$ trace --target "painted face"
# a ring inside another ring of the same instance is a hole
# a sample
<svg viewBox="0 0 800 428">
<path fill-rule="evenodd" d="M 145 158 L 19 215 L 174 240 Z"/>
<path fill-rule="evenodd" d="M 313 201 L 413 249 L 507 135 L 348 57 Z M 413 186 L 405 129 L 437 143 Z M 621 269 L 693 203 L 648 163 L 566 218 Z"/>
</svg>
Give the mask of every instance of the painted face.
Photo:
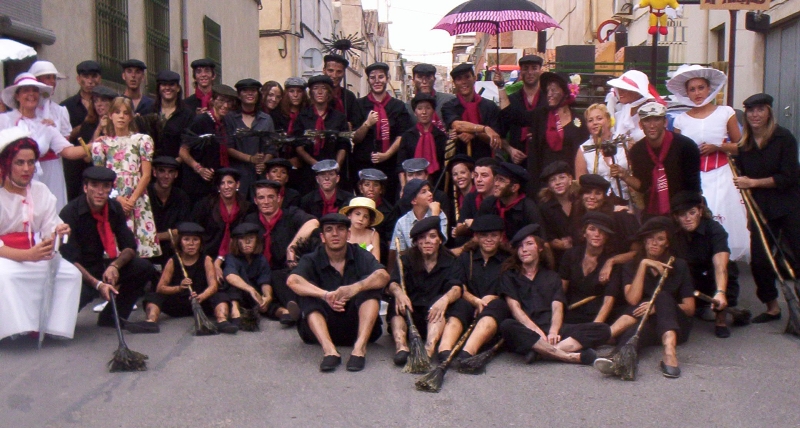
<svg viewBox="0 0 800 428">
<path fill-rule="evenodd" d="M 561 86 L 558 83 L 552 82 L 547 85 L 546 92 L 548 105 L 551 107 L 555 107 L 559 105 L 562 101 L 565 94 Z"/>
<path fill-rule="evenodd" d="M 325 66 L 324 73 L 333 80 L 334 86 L 340 86 L 341 83 L 345 74 L 345 68 L 344 64 L 334 61 L 328 61 Z"/>
<path fill-rule="evenodd" d="M 182 250 L 186 255 L 193 256 L 199 253 L 200 249 L 202 240 L 199 236 L 188 236 L 181 236 L 181 244 Z"/>
<path fill-rule="evenodd" d="M 218 95 L 213 99 L 213 104 L 217 117 L 221 118 L 227 114 L 233 107 L 235 103 L 234 99 L 227 96 Z"/>
<path fill-rule="evenodd" d="M 88 204 L 92 210 L 102 209 L 108 201 L 110 193 L 112 189 L 112 183 L 108 182 L 103 182 L 93 181 L 89 180 L 84 186 L 84 191 L 86 195 Z"/>
<path fill-rule="evenodd" d="M 278 182 L 284 185 L 288 182 L 288 173 L 285 167 L 279 166 L 275 166 L 270 169 L 267 173 L 267 179 Z"/>
<path fill-rule="evenodd" d="M 525 85 L 532 86 L 538 84 L 540 77 L 542 73 L 540 65 L 536 64 L 523 64 L 520 68 L 519 74 L 520 78 L 524 83 Z"/>
<path fill-rule="evenodd" d="M 454 78 L 454 84 L 458 93 L 463 97 L 469 96 L 474 93 L 474 86 L 476 78 L 473 73 L 462 73 Z"/>
<path fill-rule="evenodd" d="M 493 191 L 494 185 L 494 179 L 495 177 L 491 167 L 476 166 L 473 175 L 475 186 L 478 193 L 486 195 L 489 192 Z"/>
<path fill-rule="evenodd" d="M 346 245 L 350 234 L 349 230 L 345 225 L 339 224 L 327 224 L 323 226 L 321 237 L 323 243 L 330 250 L 335 251 L 343 249 Z"/>
<path fill-rule="evenodd" d="M 567 192 L 572 181 L 572 177 L 567 173 L 562 173 L 558 174 L 555 174 L 549 177 L 548 182 L 548 187 L 552 192 L 558 196 L 564 195 Z"/>
<path fill-rule="evenodd" d="M 588 224 L 585 229 L 584 235 L 587 245 L 595 248 L 599 248 L 605 245 L 608 239 L 608 234 L 600 229 L 594 224 Z"/>
<path fill-rule="evenodd" d="M 228 175 L 223 177 L 220 182 L 218 186 L 219 193 L 222 198 L 226 200 L 233 199 L 239 186 L 239 182 L 234 179 L 234 177 Z"/>
<path fill-rule="evenodd" d="M 415 243 L 418 249 L 422 252 L 423 256 L 431 256 L 437 254 L 442 242 L 438 232 L 435 230 L 430 230 L 419 236 L 416 238 Z"/>
<path fill-rule="evenodd" d="M 362 195 L 373 200 L 377 200 L 381 196 L 383 192 L 383 187 L 380 181 L 366 180 L 362 180 L 359 184 L 359 189 Z"/>
<path fill-rule="evenodd" d="M 435 74 L 414 74 L 413 79 L 415 87 L 417 93 L 424 93 L 428 94 L 432 93 L 434 84 L 436 79 Z"/>
<path fill-rule="evenodd" d="M 310 94 L 314 103 L 317 105 L 327 105 L 331 98 L 330 95 L 330 88 L 325 84 L 319 83 L 321 84 L 314 84 L 310 89 Z"/>
<path fill-rule="evenodd" d="M 180 89 L 180 85 L 176 83 L 160 83 L 158 86 L 159 93 L 161 98 L 166 101 L 171 102 L 176 100 L 179 94 Z"/>
<path fill-rule="evenodd" d="M 676 216 L 680 225 L 682 229 L 688 232 L 692 232 L 696 230 L 699 225 L 702 218 L 702 208 L 698 207 L 693 207 L 688 210 L 680 212 Z"/>
<path fill-rule="evenodd" d="M 514 194 L 513 184 L 511 180 L 507 177 L 500 175 L 494 176 L 494 183 L 493 196 L 499 199 L 506 198 Z"/>
<path fill-rule="evenodd" d="M 661 257 L 669 246 L 667 231 L 659 231 L 651 234 L 645 238 L 645 251 L 648 258 L 652 259 L 656 259 Z"/>
<path fill-rule="evenodd" d="M 210 87 L 213 83 L 216 76 L 214 69 L 210 67 L 196 67 L 193 72 L 195 81 L 199 87 L 206 88 Z"/>
<path fill-rule="evenodd" d="M 168 189 L 172 187 L 178 175 L 178 170 L 174 168 L 162 166 L 159 166 L 154 169 L 154 176 L 156 179 L 156 183 L 160 188 L 164 189 Z"/>
<path fill-rule="evenodd" d="M 348 215 L 351 221 L 353 228 L 362 230 L 368 228 L 371 224 L 372 221 L 371 216 L 371 212 L 366 208 L 355 208 L 350 211 Z"/>
<path fill-rule="evenodd" d="M 368 82 L 372 92 L 376 94 L 381 94 L 385 92 L 387 87 L 388 77 L 383 70 L 372 70 L 368 77 Z"/>
<path fill-rule="evenodd" d="M 303 96 L 305 92 L 302 88 L 296 87 L 292 87 L 287 89 L 286 94 L 288 98 L 291 105 L 297 107 L 301 105 L 303 100 Z"/>
<path fill-rule="evenodd" d="M 17 187 L 27 187 L 30 183 L 35 173 L 36 167 L 36 159 L 34 151 L 31 149 L 23 149 L 16 154 L 12 160 L 11 164 L 11 168 L 9 172 L 8 177 Z"/>
<path fill-rule="evenodd" d="M 662 137 L 666 129 L 666 117 L 654 117 L 650 116 L 640 120 L 640 126 L 644 133 L 647 139 L 651 141 L 656 141 Z"/>
<path fill-rule="evenodd" d="M 328 192 L 333 191 L 339 183 L 340 178 L 338 172 L 334 171 L 326 171 L 316 175 L 316 181 L 319 186 L 323 191 Z"/>
<path fill-rule="evenodd" d="M 76 79 L 81 89 L 84 93 L 91 93 L 94 88 L 100 84 L 101 80 L 101 75 L 98 73 L 85 73 L 83 74 L 79 74 Z"/>
<path fill-rule="evenodd" d="M 267 217 L 274 215 L 280 208 L 283 200 L 278 191 L 274 189 L 266 187 L 256 189 L 255 203 L 260 213 Z"/>
<path fill-rule="evenodd" d="M 471 180 L 472 173 L 466 164 L 460 163 L 453 166 L 451 170 L 451 174 L 453 181 L 456 185 L 459 190 L 464 190 L 469 189 L 472 183 Z"/>
</svg>

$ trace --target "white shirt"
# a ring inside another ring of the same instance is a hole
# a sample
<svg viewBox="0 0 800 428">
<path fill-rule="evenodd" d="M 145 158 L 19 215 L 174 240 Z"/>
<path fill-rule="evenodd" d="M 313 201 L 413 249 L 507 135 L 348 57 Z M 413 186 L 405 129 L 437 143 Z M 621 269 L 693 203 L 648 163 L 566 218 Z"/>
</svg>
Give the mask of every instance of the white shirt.
<svg viewBox="0 0 800 428">
<path fill-rule="evenodd" d="M 45 184 L 37 181 L 31 181 L 25 197 L 8 191 L 4 188 L 0 188 L 0 236 L 13 233 L 30 231 L 32 235 L 49 236 L 55 231 L 56 226 L 63 223 L 56 210 L 56 198 L 50 191 Z M 2 239 L 0 239 L 0 247 L 4 246 Z M 26 222 L 31 223 L 26 230 Z"/>
<path fill-rule="evenodd" d="M 55 127 L 62 136 L 68 137 L 72 131 L 72 128 L 68 111 L 65 107 L 54 102 L 49 98 L 42 98 L 39 106 L 36 110 L 36 116 L 45 119 L 53 120 Z"/>
</svg>

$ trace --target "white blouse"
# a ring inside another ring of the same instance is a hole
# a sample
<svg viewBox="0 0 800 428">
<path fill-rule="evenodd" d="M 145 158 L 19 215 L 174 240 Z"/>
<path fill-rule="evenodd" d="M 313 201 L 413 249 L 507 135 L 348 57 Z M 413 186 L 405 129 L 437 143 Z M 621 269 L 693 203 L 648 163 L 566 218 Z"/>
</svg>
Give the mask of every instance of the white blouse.
<svg viewBox="0 0 800 428">
<path fill-rule="evenodd" d="M 37 181 L 32 181 L 25 197 L 8 191 L 4 188 L 0 188 L 0 236 L 13 233 L 30 231 L 32 235 L 49 236 L 55 232 L 56 226 L 63 223 L 56 210 L 56 198 L 50 191 L 45 184 Z M 0 239 L 0 247 L 4 246 L 2 239 Z M 28 222 L 29 227 L 25 228 Z"/>
</svg>

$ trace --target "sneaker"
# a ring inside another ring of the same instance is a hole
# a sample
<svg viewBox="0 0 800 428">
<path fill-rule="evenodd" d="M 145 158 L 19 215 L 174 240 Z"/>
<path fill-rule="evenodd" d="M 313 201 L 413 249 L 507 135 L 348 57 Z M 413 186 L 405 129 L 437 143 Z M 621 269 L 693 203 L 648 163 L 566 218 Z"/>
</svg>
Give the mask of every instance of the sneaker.
<svg viewBox="0 0 800 428">
<path fill-rule="evenodd" d="M 102 312 L 108 303 L 107 301 L 105 302 L 103 302 L 93 307 L 93 312 L 98 313 Z"/>
<path fill-rule="evenodd" d="M 606 375 L 615 375 L 615 364 L 612 359 L 606 358 L 598 358 L 594 361 L 593 365 L 597 370 Z"/>
</svg>

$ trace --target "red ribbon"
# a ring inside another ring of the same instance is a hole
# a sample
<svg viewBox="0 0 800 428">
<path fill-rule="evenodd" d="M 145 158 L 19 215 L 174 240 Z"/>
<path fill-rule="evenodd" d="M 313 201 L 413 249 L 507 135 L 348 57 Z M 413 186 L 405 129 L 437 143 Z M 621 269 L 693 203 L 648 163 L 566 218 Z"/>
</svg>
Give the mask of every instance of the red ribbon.
<svg viewBox="0 0 800 428">
<path fill-rule="evenodd" d="M 505 221 L 505 216 L 507 212 L 513 208 L 519 203 L 526 198 L 525 193 L 520 193 L 513 201 L 504 207 L 501 202 L 499 198 L 495 201 L 495 206 L 498 212 L 498 215 Z"/>
<path fill-rule="evenodd" d="M 462 115 L 462 120 L 475 124 L 481 124 L 481 117 L 479 109 L 481 98 L 477 93 L 473 92 L 473 101 L 471 102 L 466 101 L 459 93 L 458 98 L 460 103 L 465 109 Z"/>
<path fill-rule="evenodd" d="M 25 250 L 32 248 L 36 244 L 35 240 L 29 239 L 29 236 L 27 232 L 16 232 L 0 236 L 0 241 L 2 241 L 5 246 L 16 249 Z"/>
<path fill-rule="evenodd" d="M 271 246 L 272 242 L 271 237 L 271 233 L 275 226 L 278 221 L 282 218 L 283 212 L 280 208 L 271 219 L 272 220 L 267 221 L 263 215 L 264 214 L 259 213 L 259 219 L 261 223 L 265 229 L 264 240 L 264 249 L 263 253 L 269 263 L 271 263 L 271 259 L 272 255 L 271 250 Z"/>
<path fill-rule="evenodd" d="M 338 111 L 346 114 L 343 101 L 344 92 L 342 87 L 338 86 L 333 89 L 334 110 Z"/>
<path fill-rule="evenodd" d="M 387 92 L 379 103 L 371 92 L 366 98 L 373 103 L 373 111 L 377 112 L 379 118 L 376 127 L 377 134 L 376 139 L 380 140 L 382 144 L 382 152 L 386 152 L 391 145 L 390 126 L 387 113 L 385 107 L 391 99 Z"/>
<path fill-rule="evenodd" d="M 662 215 L 666 215 L 670 214 L 669 193 L 668 182 L 663 162 L 671 146 L 673 139 L 673 134 L 669 131 L 665 131 L 660 151 L 658 156 L 656 156 L 651 146 L 646 144 L 647 151 L 650 158 L 655 164 L 652 174 L 652 182 L 650 190 L 650 196 L 647 211 L 649 214 Z"/>
<path fill-rule="evenodd" d="M 203 93 L 198 86 L 195 90 L 195 94 L 196 98 L 200 101 L 200 106 L 204 109 L 208 109 L 209 107 L 213 92 L 209 92 L 208 94 Z"/>
<path fill-rule="evenodd" d="M 333 213 L 337 213 L 339 211 L 335 205 L 336 199 L 336 195 L 335 191 L 333 195 L 330 199 L 326 199 L 325 195 L 321 188 L 318 189 L 323 202 L 322 216 Z"/>
<path fill-rule="evenodd" d="M 325 131 L 325 125 L 324 121 L 327 114 L 327 110 L 322 114 L 319 113 L 315 107 L 314 110 L 316 117 L 315 130 L 320 131 Z M 324 145 L 325 139 L 321 136 L 317 136 L 314 141 L 313 152 L 314 157 L 319 156 L 321 150 Z"/>
</svg>

